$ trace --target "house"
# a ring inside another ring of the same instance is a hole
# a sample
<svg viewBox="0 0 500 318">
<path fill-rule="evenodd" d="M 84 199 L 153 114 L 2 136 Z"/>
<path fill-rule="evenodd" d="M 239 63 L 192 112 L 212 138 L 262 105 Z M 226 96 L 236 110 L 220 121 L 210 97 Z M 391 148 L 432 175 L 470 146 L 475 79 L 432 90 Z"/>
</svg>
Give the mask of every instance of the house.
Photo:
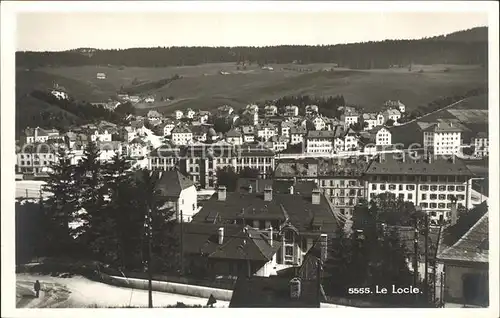
<svg viewBox="0 0 500 318">
<path fill-rule="evenodd" d="M 92 142 L 98 142 L 96 141 L 107 142 L 111 142 L 112 140 L 112 135 L 107 129 L 99 128 L 90 132 L 90 138 Z"/>
<path fill-rule="evenodd" d="M 211 114 L 209 111 L 199 111 L 199 120 L 201 124 L 205 124 L 207 123 L 209 118 Z"/>
<path fill-rule="evenodd" d="M 443 230 L 438 250 L 437 261 L 443 272 L 437 279 L 442 293 L 439 298 L 446 307 L 489 307 L 489 216 L 487 203 L 483 204 L 470 211 L 466 215 L 454 220 L 451 225 Z"/>
<path fill-rule="evenodd" d="M 298 106 L 294 105 L 289 105 L 285 106 L 285 111 L 284 116 L 290 118 L 297 117 L 299 114 L 299 110 Z"/>
<path fill-rule="evenodd" d="M 190 129 L 193 135 L 193 140 L 200 142 L 206 142 L 208 139 L 208 135 L 209 127 L 207 126 L 199 125 L 197 126 L 191 126 Z"/>
<path fill-rule="evenodd" d="M 377 121 L 377 125 L 375 126 L 381 126 L 385 124 L 385 118 L 383 114 L 384 113 L 377 113 L 376 117 Z"/>
<path fill-rule="evenodd" d="M 304 127 L 300 126 L 293 126 L 291 127 L 290 128 L 290 143 L 291 145 L 303 143 L 304 141 L 304 139 L 307 133 L 307 131 Z"/>
<path fill-rule="evenodd" d="M 59 131 L 55 129 L 48 129 L 50 130 L 39 128 L 41 127 L 31 128 L 29 128 L 29 127 L 25 129 L 24 134 L 25 142 L 29 144 L 32 143 L 41 143 L 46 142 L 50 139 L 60 139 L 61 137 Z"/>
<path fill-rule="evenodd" d="M 316 131 L 325 130 L 326 128 L 326 123 L 323 117 L 319 116 L 315 116 L 312 120 L 312 122 L 314 126 Z"/>
<path fill-rule="evenodd" d="M 136 120 L 131 122 L 130 121 L 130 125 L 135 132 L 140 136 L 144 136 L 146 133 L 146 128 L 144 125 L 144 121 L 140 120 Z"/>
<path fill-rule="evenodd" d="M 134 138 L 136 139 L 131 140 L 126 147 L 126 152 L 129 157 L 134 158 L 142 158 L 147 156 L 149 152 L 150 148 L 149 144 L 139 138 Z"/>
<path fill-rule="evenodd" d="M 320 308 L 321 303 L 326 297 L 320 280 L 322 267 L 322 259 L 312 253 L 308 253 L 305 258 L 304 262 L 296 271 L 296 275 L 281 275 L 268 277 L 250 276 L 240 276 L 237 280 L 233 292 L 229 306 L 231 308 Z M 314 254 L 321 254 L 321 251 Z"/>
<path fill-rule="evenodd" d="M 123 154 L 125 149 L 124 148 L 121 142 L 117 141 L 99 141 L 97 142 L 97 146 L 99 149 L 99 160 L 103 162 L 108 162 L 112 160 L 115 155 L 121 155 Z"/>
<path fill-rule="evenodd" d="M 49 92 L 58 99 L 61 100 L 68 100 L 69 98 L 69 96 L 65 88 L 56 84 L 55 84 L 53 89 Z"/>
<path fill-rule="evenodd" d="M 135 96 L 136 95 L 132 96 L 129 96 L 129 101 L 133 103 L 139 103 L 141 99 L 139 96 Z"/>
<path fill-rule="evenodd" d="M 234 110 L 231 106 L 227 105 L 224 105 L 217 108 L 217 113 L 219 117 L 226 117 L 230 115 L 234 112 Z"/>
<path fill-rule="evenodd" d="M 272 117 L 277 115 L 278 110 L 277 106 L 273 105 L 266 105 L 264 108 L 264 113 L 266 117 Z"/>
<path fill-rule="evenodd" d="M 459 207 L 471 207 L 471 179 L 473 175 L 463 161 L 453 156 L 451 160 L 431 155 L 425 156 L 412 151 L 406 151 L 398 154 L 384 156 L 378 155 L 371 161 L 365 173 L 367 184 L 367 199 L 371 200 L 375 195 L 389 191 L 405 201 L 413 202 L 415 206 L 420 206 L 430 217 L 430 223 L 437 223 L 441 220 L 445 221 L 450 218 L 452 199 L 456 199 Z"/>
<path fill-rule="evenodd" d="M 341 116 L 341 122 L 343 122 L 345 127 L 348 127 L 354 124 L 358 123 L 359 119 L 359 114 L 355 111 L 345 111 Z"/>
<path fill-rule="evenodd" d="M 286 137 L 289 141 L 290 139 L 290 128 L 294 126 L 294 124 L 290 121 L 281 121 L 280 126 L 279 124 L 280 132 L 279 130 L 280 135 Z"/>
<path fill-rule="evenodd" d="M 121 136 L 124 141 L 129 142 L 136 138 L 137 136 L 137 131 L 131 126 L 125 126 L 127 127 L 123 127 L 121 132 Z"/>
<path fill-rule="evenodd" d="M 255 229 L 251 227 L 238 224 L 202 223 L 191 222 L 183 225 L 183 239 L 184 243 L 183 254 L 188 274 L 197 277 L 224 278 L 230 280 L 245 276 L 268 277 L 275 272 L 277 250 L 280 246 L 279 242 L 272 239 L 276 234 L 271 231 Z"/>
<path fill-rule="evenodd" d="M 405 106 L 401 101 L 397 100 L 389 100 L 384 103 L 385 108 L 386 107 L 392 108 L 396 108 L 400 113 L 404 113 L 405 111 Z"/>
<path fill-rule="evenodd" d="M 179 110 L 176 110 L 174 113 L 175 119 L 178 120 L 182 119 L 183 117 L 183 112 Z"/>
<path fill-rule="evenodd" d="M 300 266 L 306 254 L 317 240 L 333 235 L 338 228 L 338 224 L 329 204 L 326 199 L 316 187 L 310 195 L 306 194 L 291 193 L 281 194 L 273 193 L 273 187 L 267 186 L 264 190 L 264 194 L 256 193 L 227 192 L 225 186 L 220 186 L 217 191 L 209 200 L 205 202 L 199 213 L 195 215 L 192 222 L 217 224 L 232 223 L 248 226 L 261 230 L 273 230 L 273 238 L 281 243 L 276 256 L 276 271 L 295 266 Z"/>
<path fill-rule="evenodd" d="M 148 96 L 144 98 L 144 102 L 149 103 L 154 103 L 155 101 L 155 100 L 154 96 Z"/>
<path fill-rule="evenodd" d="M 16 160 L 17 168 L 16 172 L 23 173 L 32 173 L 36 174 L 40 173 L 47 172 L 51 165 L 55 163 L 57 159 L 57 149 L 53 146 L 46 143 L 40 143 L 36 143 L 26 144 L 16 153 L 17 161 Z"/>
<path fill-rule="evenodd" d="M 178 125 L 171 131 L 172 139 L 172 143 L 175 145 L 185 145 L 189 143 L 193 140 L 193 134 L 191 130 L 187 127 L 186 126 Z"/>
<path fill-rule="evenodd" d="M 333 152 L 333 145 L 335 133 L 334 131 L 309 131 L 306 138 L 306 153 L 316 153 L 327 154 Z"/>
<path fill-rule="evenodd" d="M 391 131 L 387 128 L 383 126 L 377 126 L 370 131 L 371 134 L 375 136 L 374 141 L 375 139 L 375 145 L 391 145 L 392 143 L 392 135 Z"/>
<path fill-rule="evenodd" d="M 285 150 L 286 148 L 287 150 L 287 146 L 289 139 L 284 136 L 276 136 L 278 135 L 274 136 L 265 144 L 267 145 L 269 149 L 271 149 L 275 152 L 280 152 Z"/>
<path fill-rule="evenodd" d="M 267 141 L 271 138 L 276 135 L 276 127 L 270 124 L 265 124 L 257 127 L 256 132 L 257 130 L 257 137 L 261 139 L 263 141 Z"/>
<path fill-rule="evenodd" d="M 258 106 L 257 109 L 253 108 L 248 108 L 248 106 L 247 105 L 247 109 L 245 109 L 242 115 L 246 123 L 256 126 L 259 122 L 258 109 Z"/>
<path fill-rule="evenodd" d="M 176 124 L 177 123 L 171 120 L 168 120 L 164 122 L 163 127 L 163 136 L 170 136 L 172 131 L 175 128 Z"/>
<path fill-rule="evenodd" d="M 449 155 L 458 153 L 462 144 L 461 135 L 463 130 L 459 123 L 454 123 L 456 122 L 443 120 L 436 123 L 417 123 L 423 131 L 423 140 L 424 148 L 429 150 L 438 155 Z"/>
<path fill-rule="evenodd" d="M 396 109 L 391 108 L 386 110 L 383 113 L 384 118 L 384 122 L 385 124 L 388 120 L 392 120 L 394 121 L 394 125 L 397 125 L 398 121 L 401 117 L 401 112 L 397 109 Z"/>
<path fill-rule="evenodd" d="M 236 145 L 240 145 L 243 143 L 243 139 L 242 135 L 240 131 L 235 129 L 232 129 L 226 133 L 226 141 L 229 143 Z"/>
<path fill-rule="evenodd" d="M 167 144 L 151 151 L 148 155 L 148 170 L 157 170 L 168 171 L 173 170 L 178 168 L 180 161 L 180 157 L 181 151 L 180 147 L 176 146 L 172 144 Z"/>
<path fill-rule="evenodd" d="M 359 140 L 358 136 L 356 132 L 350 128 L 348 128 L 345 133 L 344 138 L 344 150 L 347 151 L 353 151 L 358 150 L 359 146 Z"/>
<path fill-rule="evenodd" d="M 471 143 L 474 147 L 474 156 L 479 158 L 488 157 L 489 155 L 489 143 L 488 134 L 485 132 L 478 132 L 472 139 Z"/>
<path fill-rule="evenodd" d="M 189 108 L 188 108 L 186 112 L 186 117 L 190 119 L 193 119 L 196 113 L 195 111 Z"/>
<path fill-rule="evenodd" d="M 152 110 L 147 113 L 147 117 L 149 121 L 161 121 L 163 117 L 160 113 L 154 110 Z"/>
<path fill-rule="evenodd" d="M 363 130 L 366 130 L 364 131 L 370 130 L 379 125 L 376 113 L 364 113 L 361 118 L 363 123 Z"/>
<path fill-rule="evenodd" d="M 247 125 L 243 126 L 241 126 L 241 129 L 244 143 L 251 143 L 255 141 L 255 126 Z"/>
<path fill-rule="evenodd" d="M 315 115 L 319 113 L 319 109 L 317 105 L 307 105 L 305 108 L 305 112 L 306 116 L 311 116 Z"/>
<path fill-rule="evenodd" d="M 102 80 L 106 79 L 106 74 L 104 73 L 97 73 L 96 76 L 96 78 Z"/>
</svg>

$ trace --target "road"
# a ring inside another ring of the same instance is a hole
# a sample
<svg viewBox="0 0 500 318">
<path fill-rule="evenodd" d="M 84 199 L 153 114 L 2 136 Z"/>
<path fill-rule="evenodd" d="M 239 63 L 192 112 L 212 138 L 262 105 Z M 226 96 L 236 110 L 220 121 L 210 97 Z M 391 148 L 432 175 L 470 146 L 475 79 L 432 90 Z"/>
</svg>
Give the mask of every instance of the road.
<svg viewBox="0 0 500 318">
<path fill-rule="evenodd" d="M 422 118 L 435 113 L 449 108 L 456 105 L 456 104 L 460 103 L 466 99 L 462 99 L 458 101 L 444 107 L 436 110 L 429 113 L 427 113 L 421 116 L 404 123 L 400 124 L 394 127 L 398 127 L 406 125 L 419 120 L 422 119 Z"/>
<path fill-rule="evenodd" d="M 127 306 L 148 307 L 148 292 L 145 290 L 141 290 L 118 287 L 92 281 L 80 276 L 75 276 L 70 278 L 54 277 L 43 275 L 23 274 L 16 274 L 16 308 L 77 308 L 100 307 L 122 307 Z M 164 307 L 181 302 L 187 305 L 206 305 L 208 299 L 175 294 L 159 292 L 153 292 L 153 303 L 155 307 Z M 40 281 L 42 288 L 39 299 L 34 297 L 33 286 L 36 279 Z M 214 307 L 228 307 L 229 302 L 218 300 Z"/>
</svg>

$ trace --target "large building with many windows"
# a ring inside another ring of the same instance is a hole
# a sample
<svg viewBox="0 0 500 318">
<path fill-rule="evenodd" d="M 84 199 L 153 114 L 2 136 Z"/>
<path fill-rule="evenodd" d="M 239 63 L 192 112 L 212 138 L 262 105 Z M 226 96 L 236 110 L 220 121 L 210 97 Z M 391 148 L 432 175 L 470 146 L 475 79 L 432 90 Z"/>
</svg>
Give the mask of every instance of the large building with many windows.
<svg viewBox="0 0 500 318">
<path fill-rule="evenodd" d="M 458 206 L 471 207 L 471 179 L 473 175 L 464 162 L 455 156 L 451 159 L 446 159 L 431 155 L 417 157 L 415 153 L 404 152 L 396 155 L 378 155 L 370 164 L 365 172 L 366 192 L 369 200 L 380 193 L 390 192 L 406 201 L 412 202 L 430 215 L 431 220 L 448 219 L 450 215 L 452 200 L 456 198 Z"/>
<path fill-rule="evenodd" d="M 436 123 L 419 123 L 419 124 L 423 131 L 423 143 L 425 148 L 437 155 L 447 155 L 456 154 L 459 150 L 462 142 L 461 137 L 462 129 L 459 124 L 451 121 L 440 121 Z"/>
<path fill-rule="evenodd" d="M 17 172 L 24 173 L 42 173 L 47 172 L 50 167 L 57 159 L 56 148 L 46 143 L 33 143 L 24 145 L 21 149 L 16 155 L 17 159 Z"/>
</svg>

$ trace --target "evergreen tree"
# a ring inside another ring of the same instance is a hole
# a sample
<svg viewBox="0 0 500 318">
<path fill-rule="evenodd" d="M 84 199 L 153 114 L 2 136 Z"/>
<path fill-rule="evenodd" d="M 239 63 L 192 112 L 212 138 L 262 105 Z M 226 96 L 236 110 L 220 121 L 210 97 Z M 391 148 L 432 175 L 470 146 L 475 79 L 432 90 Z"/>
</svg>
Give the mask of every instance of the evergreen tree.
<svg viewBox="0 0 500 318">
<path fill-rule="evenodd" d="M 75 178 L 75 174 L 74 167 L 70 164 L 70 160 L 67 153 L 64 149 L 60 148 L 57 154 L 57 158 L 51 166 L 46 183 L 43 190 L 50 194 L 45 202 L 43 202 L 43 210 L 45 214 L 45 225 L 51 229 L 47 233 L 47 237 L 48 245 L 53 247 L 55 251 L 59 248 L 63 250 L 69 246 L 72 240 L 72 232 L 70 229 L 70 223 L 76 220 L 76 213 L 79 209 L 78 195 L 81 193 Z"/>
</svg>

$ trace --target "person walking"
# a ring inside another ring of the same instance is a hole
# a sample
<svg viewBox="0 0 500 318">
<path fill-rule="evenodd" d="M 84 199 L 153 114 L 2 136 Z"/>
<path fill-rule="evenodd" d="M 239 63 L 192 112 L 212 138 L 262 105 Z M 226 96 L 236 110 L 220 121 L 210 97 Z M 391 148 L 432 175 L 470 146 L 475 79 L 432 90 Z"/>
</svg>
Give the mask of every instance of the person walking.
<svg viewBox="0 0 500 318">
<path fill-rule="evenodd" d="M 36 282 L 34 284 L 34 289 L 36 294 L 36 298 L 40 297 L 39 296 L 40 286 L 41 288 L 40 283 L 37 279 Z"/>
</svg>

